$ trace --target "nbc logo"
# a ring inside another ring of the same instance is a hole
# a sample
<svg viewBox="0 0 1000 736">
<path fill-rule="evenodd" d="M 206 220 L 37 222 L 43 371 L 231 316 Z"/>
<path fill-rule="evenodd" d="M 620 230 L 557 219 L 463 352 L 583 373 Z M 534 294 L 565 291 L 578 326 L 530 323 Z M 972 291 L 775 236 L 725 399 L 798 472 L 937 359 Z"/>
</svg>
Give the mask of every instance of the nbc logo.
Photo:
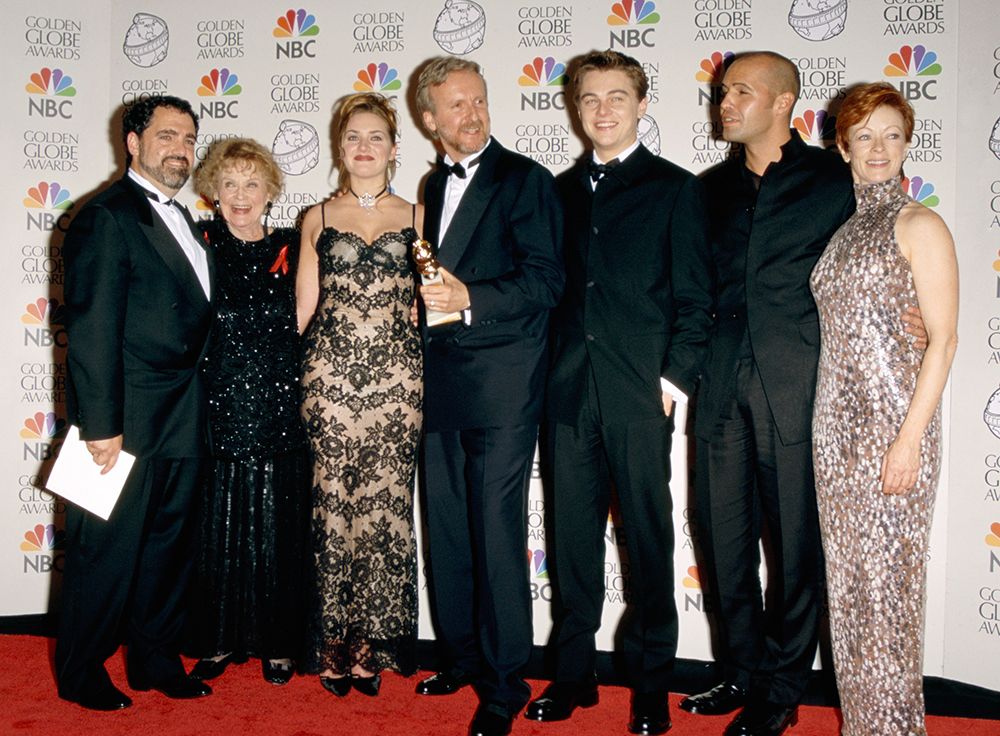
<svg viewBox="0 0 1000 736">
<path fill-rule="evenodd" d="M 690 589 L 697 590 L 701 589 L 700 575 L 697 566 L 689 566 L 687 572 L 682 581 L 683 587 Z"/>
<path fill-rule="evenodd" d="M 828 115 L 825 110 L 817 110 L 807 109 L 801 116 L 797 116 L 793 122 L 793 126 L 805 143 L 824 147 L 834 144 L 836 131 L 836 116 Z"/>
<path fill-rule="evenodd" d="M 73 84 L 72 78 L 60 69 L 52 69 L 44 67 L 37 72 L 31 74 L 25 88 L 29 95 L 28 100 L 28 114 L 49 118 L 72 119 L 72 98 L 76 96 L 77 91 Z"/>
<path fill-rule="evenodd" d="M 25 306 L 25 311 L 20 318 L 21 323 L 25 325 L 23 345 L 46 348 L 66 348 L 67 342 L 65 331 L 60 325 L 62 324 L 63 309 L 57 300 L 41 297 Z"/>
<path fill-rule="evenodd" d="M 1000 522 L 994 522 L 990 525 L 990 529 L 985 538 L 986 547 L 995 548 L 989 550 L 990 556 L 990 573 L 1000 570 L 1000 553 L 994 550 L 1000 547 Z"/>
<path fill-rule="evenodd" d="M 942 67 L 935 52 L 927 50 L 924 46 L 919 44 L 915 46 L 904 45 L 897 51 L 891 52 L 887 58 L 888 62 L 883 69 L 883 74 L 890 78 L 908 78 L 899 80 L 898 86 L 900 93 L 908 100 L 926 99 L 933 100 L 937 98 L 933 92 L 938 80 L 929 77 L 935 77 L 941 74 Z M 909 79 L 915 76 L 919 79 Z"/>
<path fill-rule="evenodd" d="M 788 17 L 788 24 L 799 36 L 810 41 L 824 41 L 839 35 L 845 28 L 848 5 L 848 0 L 793 0 Z"/>
<path fill-rule="evenodd" d="M 1000 249 L 997 252 L 997 258 L 993 260 L 992 265 L 993 270 L 997 274 L 996 281 L 996 298 L 1000 298 Z M 998 426 L 998 430 L 1000 430 L 1000 426 Z"/>
<path fill-rule="evenodd" d="M 540 599 L 548 602 L 552 601 L 552 591 L 547 566 L 545 549 L 528 549 L 527 554 L 530 572 L 532 576 L 530 586 L 531 600 L 535 601 Z"/>
<path fill-rule="evenodd" d="M 530 64 L 526 64 L 523 68 L 523 72 L 518 81 L 520 86 L 562 86 L 566 84 L 565 68 L 564 64 L 556 62 L 553 57 L 536 57 Z"/>
<path fill-rule="evenodd" d="M 272 32 L 272 36 L 277 39 L 276 46 L 276 59 L 283 57 L 293 59 L 306 58 L 315 58 L 315 37 L 319 35 L 320 29 L 316 22 L 316 17 L 307 11 L 301 8 L 297 10 L 290 9 L 276 20 L 276 25 Z"/>
<path fill-rule="evenodd" d="M 53 412 L 43 412 L 39 411 L 25 419 L 19 432 L 19 436 L 24 440 L 22 460 L 44 461 L 52 458 L 52 443 L 60 437 L 66 430 L 66 422 Z"/>
<path fill-rule="evenodd" d="M 936 207 L 940 202 L 940 198 L 934 194 L 935 188 L 933 184 L 918 176 L 914 176 L 912 179 L 904 176 L 901 183 L 904 191 L 915 200 L 927 207 Z"/>
<path fill-rule="evenodd" d="M 550 87 L 558 89 L 551 91 L 544 89 L 539 89 L 529 92 L 521 92 L 521 111 L 529 109 L 537 111 L 545 111 L 553 109 L 565 110 L 565 97 L 562 87 L 566 82 L 565 65 L 557 61 L 552 57 L 535 57 L 532 62 L 523 66 L 522 73 L 519 77 L 518 84 L 523 87 L 546 88 Z"/>
<path fill-rule="evenodd" d="M 694 611 L 703 612 L 707 610 L 705 605 L 699 569 L 694 565 L 688 567 L 686 573 L 682 579 L 681 584 L 684 589 L 683 602 L 683 608 L 685 612 L 690 611 Z"/>
<path fill-rule="evenodd" d="M 353 89 L 358 92 L 382 92 L 398 90 L 402 88 L 402 83 L 398 76 L 397 70 L 383 62 L 378 64 L 371 63 L 357 72 L 357 80 L 353 85 Z"/>
<path fill-rule="evenodd" d="M 723 96 L 721 86 L 726 71 L 734 56 L 732 51 L 715 51 L 709 56 L 701 60 L 698 70 L 694 76 L 697 81 L 709 87 L 699 86 L 698 93 L 698 105 L 708 104 L 716 106 L 720 103 Z"/>
<path fill-rule="evenodd" d="M 63 553 L 65 546 L 65 531 L 56 528 L 53 523 L 37 524 L 32 528 L 24 532 L 20 545 L 20 549 L 24 554 L 23 573 L 49 573 L 53 571 L 62 572 Z"/>
<path fill-rule="evenodd" d="M 238 76 L 227 68 L 217 69 L 213 68 L 208 74 L 202 76 L 197 91 L 199 97 L 235 97 L 240 95 L 242 91 Z M 238 118 L 236 107 L 239 101 L 214 99 L 200 103 L 200 115 L 204 118 L 220 119 L 225 118 Z"/>
<path fill-rule="evenodd" d="M 21 201 L 26 210 L 26 229 L 50 232 L 57 229 L 65 233 L 69 222 L 69 211 L 75 205 L 71 199 L 69 190 L 64 188 L 57 182 L 47 182 L 41 181 L 37 185 L 31 186 L 26 190 L 27 196 Z"/>
<path fill-rule="evenodd" d="M 660 22 L 661 16 L 656 10 L 656 4 L 650 0 L 622 0 L 611 5 L 611 14 L 607 16 L 607 24 L 611 26 L 609 46 L 613 49 L 617 46 L 634 49 L 640 46 L 650 48 L 656 44 L 653 39 L 654 25 Z"/>
<path fill-rule="evenodd" d="M 529 550 L 529 557 L 531 565 L 531 570 L 535 578 L 548 579 L 548 574 L 546 556 L 545 550 L 540 549 Z"/>
</svg>

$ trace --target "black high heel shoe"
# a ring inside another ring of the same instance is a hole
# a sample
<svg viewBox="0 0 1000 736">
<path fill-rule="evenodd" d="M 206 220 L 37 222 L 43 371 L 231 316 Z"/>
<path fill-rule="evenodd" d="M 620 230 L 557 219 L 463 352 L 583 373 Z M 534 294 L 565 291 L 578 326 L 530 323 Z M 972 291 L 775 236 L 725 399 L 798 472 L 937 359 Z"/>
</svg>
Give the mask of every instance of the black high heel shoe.
<svg viewBox="0 0 1000 736">
<path fill-rule="evenodd" d="M 348 674 L 340 677 L 334 677 L 320 676 L 320 683 L 325 690 L 339 697 L 344 697 L 350 692 L 352 685 L 352 678 Z"/>
<path fill-rule="evenodd" d="M 370 697 L 374 697 L 378 695 L 381 682 L 381 675 L 377 673 L 367 677 L 362 677 L 352 674 L 350 676 L 351 685 L 360 693 Z"/>
<path fill-rule="evenodd" d="M 223 673 L 230 662 L 233 661 L 233 651 L 218 659 L 199 659 L 191 671 L 189 677 L 196 680 L 208 680 L 216 678 Z"/>
<path fill-rule="evenodd" d="M 268 682 L 275 685 L 283 685 L 288 683 L 292 677 L 293 673 L 293 667 L 291 663 L 287 664 L 265 659 L 262 662 L 262 670 L 263 678 Z"/>
</svg>

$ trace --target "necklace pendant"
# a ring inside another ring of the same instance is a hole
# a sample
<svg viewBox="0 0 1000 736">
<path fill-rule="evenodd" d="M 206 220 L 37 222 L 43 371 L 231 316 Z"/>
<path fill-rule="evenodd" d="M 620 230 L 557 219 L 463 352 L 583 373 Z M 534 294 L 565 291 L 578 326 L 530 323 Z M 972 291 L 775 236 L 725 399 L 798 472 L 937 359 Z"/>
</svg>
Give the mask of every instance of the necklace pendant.
<svg viewBox="0 0 1000 736">
<path fill-rule="evenodd" d="M 370 212 L 374 210 L 376 202 L 376 196 L 370 193 L 364 193 L 358 196 L 358 204 L 364 209 Z"/>
</svg>

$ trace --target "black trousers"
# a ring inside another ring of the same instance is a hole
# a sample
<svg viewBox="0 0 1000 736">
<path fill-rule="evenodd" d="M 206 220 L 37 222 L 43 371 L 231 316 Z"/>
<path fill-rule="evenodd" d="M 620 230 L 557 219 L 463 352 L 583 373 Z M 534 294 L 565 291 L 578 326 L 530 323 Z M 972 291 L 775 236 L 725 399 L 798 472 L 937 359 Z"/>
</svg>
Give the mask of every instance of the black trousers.
<svg viewBox="0 0 1000 736">
<path fill-rule="evenodd" d="M 546 429 L 545 466 L 551 474 L 551 509 L 547 508 L 550 535 L 547 539 L 548 567 L 555 592 L 555 628 L 552 640 L 556 650 L 556 681 L 583 681 L 594 677 L 596 653 L 595 635 L 600 626 L 605 590 L 605 534 L 613 486 L 617 493 L 626 543 L 629 604 L 619 632 L 628 683 L 636 692 L 660 692 L 668 690 L 677 649 L 678 619 L 673 589 L 673 560 L 674 542 L 669 485 L 672 420 L 664 416 L 624 423 L 602 424 L 594 387 L 591 381 L 589 395 L 576 427 L 551 422 Z"/>
<path fill-rule="evenodd" d="M 746 357 L 739 362 L 733 398 L 718 420 L 709 441 L 697 441 L 696 501 L 699 544 L 708 566 L 709 590 L 720 634 L 719 658 L 726 678 L 752 690 L 756 696 L 784 706 L 799 703 L 815 656 L 822 589 L 822 555 L 813 474 L 811 441 L 783 446 L 778 436 L 754 359 Z M 767 535 L 769 584 L 765 606 L 759 573 L 760 557 L 759 544 L 762 532 Z"/>
<path fill-rule="evenodd" d="M 520 710 L 530 697 L 530 688 L 520 675 L 531 654 L 532 634 L 526 527 L 527 489 L 537 436 L 537 425 L 522 425 L 514 427 L 469 429 L 459 431 L 426 433 L 424 444 L 424 464 L 430 588 L 436 634 L 449 666 L 474 676 L 480 701 L 512 714 Z"/>
<path fill-rule="evenodd" d="M 131 685 L 152 686 L 185 673 L 179 656 L 186 603 L 186 587 L 195 554 L 194 536 L 197 525 L 192 509 L 203 465 L 200 459 L 137 459 L 111 517 L 106 521 L 69 504 L 66 513 L 67 539 L 61 609 L 55 654 L 55 670 L 60 695 L 74 700 L 110 681 L 103 664 L 124 639 L 127 646 L 127 673 Z"/>
</svg>

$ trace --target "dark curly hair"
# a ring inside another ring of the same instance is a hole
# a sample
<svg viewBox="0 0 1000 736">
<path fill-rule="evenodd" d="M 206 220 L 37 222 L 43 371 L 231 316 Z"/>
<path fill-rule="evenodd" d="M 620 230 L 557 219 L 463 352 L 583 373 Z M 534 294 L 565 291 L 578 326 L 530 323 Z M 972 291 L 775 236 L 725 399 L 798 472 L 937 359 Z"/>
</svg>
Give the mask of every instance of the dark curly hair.
<svg viewBox="0 0 1000 736">
<path fill-rule="evenodd" d="M 190 103 L 179 97 L 168 95 L 155 95 L 137 100 L 124 109 L 122 117 L 122 134 L 126 152 L 126 167 L 131 166 L 132 157 L 128 150 L 128 135 L 133 132 L 140 136 L 149 125 L 156 109 L 162 107 L 168 107 L 191 116 L 197 134 L 199 127 L 199 120 Z"/>
</svg>

